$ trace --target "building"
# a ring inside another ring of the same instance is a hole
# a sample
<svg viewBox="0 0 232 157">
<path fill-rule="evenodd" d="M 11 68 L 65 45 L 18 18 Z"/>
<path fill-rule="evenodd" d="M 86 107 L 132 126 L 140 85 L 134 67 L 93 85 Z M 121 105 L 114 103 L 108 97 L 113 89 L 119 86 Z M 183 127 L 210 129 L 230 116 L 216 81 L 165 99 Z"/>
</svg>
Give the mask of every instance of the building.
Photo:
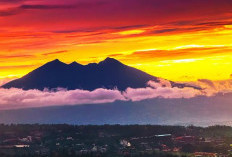
<svg viewBox="0 0 232 157">
<path fill-rule="evenodd" d="M 213 153 L 203 152 L 195 152 L 194 155 L 194 157 L 217 157 L 217 153 Z"/>
</svg>

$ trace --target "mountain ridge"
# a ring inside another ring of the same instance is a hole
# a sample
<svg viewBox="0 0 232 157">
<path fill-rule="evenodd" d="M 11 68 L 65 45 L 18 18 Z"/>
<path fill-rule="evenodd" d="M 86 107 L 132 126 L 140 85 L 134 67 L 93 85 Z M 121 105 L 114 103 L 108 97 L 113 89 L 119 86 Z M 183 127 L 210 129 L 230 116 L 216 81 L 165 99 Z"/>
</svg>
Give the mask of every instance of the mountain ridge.
<svg viewBox="0 0 232 157">
<path fill-rule="evenodd" d="M 124 90 L 129 87 L 134 88 L 142 88 L 147 86 L 147 82 L 151 80 L 159 83 L 159 78 L 148 74 L 142 71 L 132 67 L 126 65 L 115 59 L 107 57 L 106 59 L 98 63 L 90 63 L 86 65 L 83 65 L 76 62 L 73 62 L 69 64 L 64 63 L 57 59 L 51 61 L 32 71 L 26 75 L 21 78 L 11 81 L 7 83 L 2 86 L 4 88 L 10 88 L 12 87 L 17 88 L 21 88 L 25 90 L 33 89 L 37 89 L 42 90 L 46 88 L 50 89 L 59 88 L 57 87 L 66 88 L 69 90 L 77 89 L 92 90 L 99 88 L 114 89 Z M 173 86 L 184 87 L 185 85 L 172 82 L 171 83 Z"/>
</svg>

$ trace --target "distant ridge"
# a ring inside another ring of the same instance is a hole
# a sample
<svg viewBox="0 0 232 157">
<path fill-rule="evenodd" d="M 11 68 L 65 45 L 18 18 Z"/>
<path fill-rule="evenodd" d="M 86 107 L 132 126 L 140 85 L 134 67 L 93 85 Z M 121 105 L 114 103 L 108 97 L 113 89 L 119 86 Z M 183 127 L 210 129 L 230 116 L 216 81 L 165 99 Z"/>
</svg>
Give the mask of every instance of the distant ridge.
<svg viewBox="0 0 232 157">
<path fill-rule="evenodd" d="M 23 90 L 36 89 L 42 90 L 45 88 L 52 89 L 60 87 L 65 88 L 69 90 L 77 89 L 92 90 L 99 88 L 113 89 L 116 88 L 120 90 L 124 90 L 129 87 L 134 88 L 139 88 L 146 87 L 148 81 L 152 80 L 158 83 L 159 78 L 150 75 L 140 70 L 127 66 L 115 59 L 109 57 L 104 60 L 98 63 L 91 63 L 87 65 L 82 65 L 76 62 L 72 62 L 71 64 L 66 64 L 57 59 L 47 63 L 40 67 L 34 70 L 21 78 L 12 81 L 2 86 L 4 88 L 10 88 L 12 87 L 25 89 Z M 184 87 L 185 85 L 181 84 L 177 84 L 171 81 L 172 86 Z"/>
</svg>

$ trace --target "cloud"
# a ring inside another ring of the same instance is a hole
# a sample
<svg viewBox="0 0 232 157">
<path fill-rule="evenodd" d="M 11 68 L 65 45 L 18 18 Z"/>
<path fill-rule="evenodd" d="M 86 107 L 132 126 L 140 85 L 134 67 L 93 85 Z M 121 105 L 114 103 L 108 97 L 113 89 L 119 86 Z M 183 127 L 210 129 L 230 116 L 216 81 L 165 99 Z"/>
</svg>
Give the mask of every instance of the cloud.
<svg viewBox="0 0 232 157">
<path fill-rule="evenodd" d="M 216 93 L 227 93 L 232 92 L 232 79 L 224 80 L 214 80 L 214 81 L 206 79 L 198 79 L 198 81 L 196 82 L 192 82 L 192 85 L 201 87 L 206 94 L 207 92 L 207 95 L 212 95 Z"/>
<path fill-rule="evenodd" d="M 162 50 L 156 49 L 152 50 L 144 50 L 136 51 L 130 54 L 119 54 L 119 53 L 108 55 L 110 57 L 114 57 L 119 60 L 125 62 L 123 61 L 127 62 L 129 61 L 133 63 L 137 63 L 138 61 L 147 62 L 148 62 L 171 60 L 172 60 L 193 59 L 203 57 L 213 56 L 220 55 L 224 55 L 229 53 L 232 51 L 232 47 L 225 46 L 211 45 L 213 46 L 207 45 L 187 45 L 182 47 L 178 47 L 168 50 Z"/>
<path fill-rule="evenodd" d="M 18 55 L 0 55 L 0 59 L 4 59 L 15 58 L 30 58 L 34 57 L 34 55 L 24 54 L 20 54 Z"/>
<path fill-rule="evenodd" d="M 50 52 L 42 54 L 43 55 L 45 56 L 52 55 L 60 54 L 68 52 L 67 50 L 60 50 L 62 51 L 58 51 Z"/>
<path fill-rule="evenodd" d="M 102 2 L 91 3 L 87 2 L 80 2 L 78 3 L 74 1 L 66 2 L 68 3 L 57 4 L 56 2 L 50 3 L 47 4 L 43 2 L 27 4 L 22 3 L 23 2 L 25 2 L 25 0 L 12 0 L 12 2 L 4 0 L 0 0 L 0 3 L 7 4 L 13 4 L 11 5 L 7 5 L 6 7 L 7 9 L 0 10 L 0 16 L 9 16 L 16 15 L 25 11 L 30 10 L 65 10 L 76 9 L 80 9 L 93 6 L 96 5 L 100 5 L 105 4 Z M 17 5 L 15 4 L 20 4 L 21 3 L 21 5 Z"/>
<path fill-rule="evenodd" d="M 215 88 L 214 83 L 213 81 L 206 79 L 198 79 L 199 82 L 204 84 L 212 88 Z"/>
<path fill-rule="evenodd" d="M 23 12 L 25 10 L 43 10 L 58 9 L 72 9 L 76 8 L 76 6 L 70 5 L 64 5 L 66 6 L 58 5 L 22 5 L 18 7 L 12 7 L 4 10 L 0 10 L 0 16 L 4 17 L 5 16 L 9 16 L 16 15 Z"/>
<path fill-rule="evenodd" d="M 17 3 L 22 2 L 27 0 L 0 0 L 0 3 Z"/>
<path fill-rule="evenodd" d="M 218 93 L 228 93 L 232 92 L 232 80 L 226 80 L 214 81 L 203 79 L 201 79 L 196 82 L 188 82 L 192 86 L 199 87 L 202 89 L 198 89 L 189 87 L 180 88 L 172 86 L 169 80 L 159 79 L 159 82 L 149 81 L 146 88 L 128 88 L 122 92 L 116 89 L 112 89 L 114 90 L 100 88 L 93 91 L 83 90 L 79 89 L 73 90 L 67 90 L 62 88 L 58 88 L 54 91 L 50 91 L 46 89 L 42 91 L 34 89 L 35 90 L 25 90 L 14 88 L 8 89 L 0 88 L 0 110 L 26 108 L 41 107 L 52 106 L 75 105 L 92 104 L 107 103 L 111 103 L 117 100 L 122 101 L 139 101 L 147 99 L 160 98 L 170 99 L 187 98 L 185 99 L 192 98 L 198 96 L 205 96 L 207 97 L 214 96 Z M 5 81 L 5 82 L 10 80 L 0 80 L 0 83 Z"/>
<path fill-rule="evenodd" d="M 168 28 L 170 29 L 166 29 L 156 30 L 152 32 L 156 34 L 157 32 L 158 34 L 161 33 L 173 32 L 179 30 L 178 28 Z"/>
<path fill-rule="evenodd" d="M 8 69 L 8 70 L 12 68 L 17 69 L 28 68 L 28 67 L 32 68 L 36 66 L 37 65 L 17 65 L 19 66 L 15 65 L 17 66 L 0 66 L 0 70 L 3 70 Z"/>
<path fill-rule="evenodd" d="M 180 88 L 176 87 L 172 87 L 170 82 L 166 80 L 160 79 L 160 82 L 158 83 L 153 81 L 149 81 L 148 83 L 149 87 L 145 88 L 139 88 L 137 89 L 129 88 L 124 92 L 124 96 L 129 99 L 133 101 L 140 101 L 145 99 L 158 98 L 156 97 L 167 98 L 191 98 L 203 94 L 201 90 L 198 90 L 190 87 Z"/>
<path fill-rule="evenodd" d="M 50 106 L 71 105 L 94 104 L 105 103 L 109 103 L 113 102 L 117 100 L 124 101 L 139 101 L 147 99 L 158 98 L 190 98 L 201 95 L 208 96 L 212 96 L 218 92 L 213 92 L 210 90 L 200 90 L 189 87 L 181 88 L 176 87 L 172 87 L 170 82 L 166 80 L 161 79 L 157 82 L 149 81 L 147 88 L 128 88 L 123 92 L 116 89 L 112 90 L 99 88 L 93 91 L 82 90 L 78 89 L 74 90 L 68 90 L 59 88 L 55 91 L 49 91 L 45 89 L 44 91 L 36 90 L 25 90 L 13 88 L 7 89 L 0 88 L 0 110 L 9 109 L 27 108 L 40 107 Z"/>
<path fill-rule="evenodd" d="M 21 5 L 20 8 L 23 9 L 38 9 L 42 10 L 47 9 L 73 9 L 77 7 L 78 6 L 72 5 Z"/>
<path fill-rule="evenodd" d="M 10 16 L 15 15 L 21 12 L 21 10 L 17 8 L 13 8 L 5 10 L 0 10 L 0 16 L 4 16 L 2 17 L 6 16 Z"/>
<path fill-rule="evenodd" d="M 89 104 L 104 103 L 108 103 L 113 102 L 116 100 L 125 100 L 125 98 L 121 93 L 121 92 L 117 90 L 97 89 L 93 91 L 79 90 L 80 89 L 74 90 L 72 90 L 68 91 L 63 89 L 59 89 L 56 91 L 49 91 L 29 90 L 25 91 L 25 90 L 13 88 L 9 89 L 5 89 L 1 88 L 0 91 L 0 109 L 14 109 L 21 108 L 40 107 L 49 106 L 70 105 Z"/>
</svg>

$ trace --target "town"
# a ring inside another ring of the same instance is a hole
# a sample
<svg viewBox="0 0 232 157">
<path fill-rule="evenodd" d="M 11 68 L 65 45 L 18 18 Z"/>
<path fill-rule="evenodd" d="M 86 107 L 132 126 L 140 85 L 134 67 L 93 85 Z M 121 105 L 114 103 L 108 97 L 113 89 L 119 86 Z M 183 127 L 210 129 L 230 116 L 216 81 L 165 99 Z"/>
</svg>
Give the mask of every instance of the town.
<svg viewBox="0 0 232 157">
<path fill-rule="evenodd" d="M 3 123 L 0 127 L 0 157 L 64 157 L 99 156 L 122 157 L 126 156 L 131 157 L 153 157 L 158 156 L 162 157 L 166 156 L 185 157 L 189 156 L 196 157 L 223 157 L 232 156 L 232 127 L 226 126 L 197 127 L 193 126 L 169 126 L 147 125 L 109 125 L 97 126 L 93 125 L 79 126 L 62 124 L 52 125 L 43 125 L 37 124 L 29 125 L 15 125 L 17 124 L 5 125 Z"/>
</svg>

